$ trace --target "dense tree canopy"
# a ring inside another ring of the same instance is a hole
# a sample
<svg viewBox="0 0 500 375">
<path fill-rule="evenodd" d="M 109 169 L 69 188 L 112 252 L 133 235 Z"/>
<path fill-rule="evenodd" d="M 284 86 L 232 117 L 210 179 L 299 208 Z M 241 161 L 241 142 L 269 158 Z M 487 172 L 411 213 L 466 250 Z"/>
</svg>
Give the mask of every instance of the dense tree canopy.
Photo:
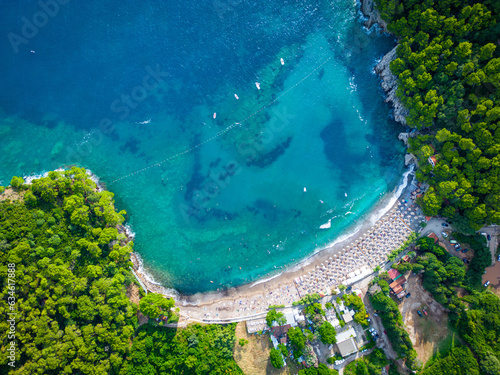
<svg viewBox="0 0 500 375">
<path fill-rule="evenodd" d="M 399 37 L 396 59 L 391 64 L 391 70 L 399 79 L 398 95 L 409 111 L 406 124 L 421 130 L 420 135 L 410 139 L 410 151 L 419 158 L 420 168 L 417 173 L 418 180 L 427 182 L 432 186 L 420 202 L 427 215 L 441 215 L 459 221 L 463 218 L 468 226 L 478 229 L 485 223 L 500 223 L 500 184 L 498 179 L 500 171 L 500 121 L 500 50 L 497 45 L 500 32 L 500 6 L 498 1 L 428 0 L 424 2 L 392 0 L 376 0 L 382 16 L 389 22 L 388 29 Z M 437 162 L 434 167 L 426 161 L 431 156 L 435 156 Z"/>
<path fill-rule="evenodd" d="M 155 319 L 161 315 L 169 316 L 172 314 L 171 310 L 174 306 L 174 300 L 166 298 L 158 293 L 148 293 L 145 297 L 141 299 L 139 306 L 140 311 L 145 315 L 151 318 Z"/>
<path fill-rule="evenodd" d="M 25 198 L 16 201 L 0 200 L 0 262 L 5 266 L 0 269 L 1 292 L 0 301 L 0 332 L 10 332 L 9 313 L 15 310 L 15 338 L 5 334 L 1 335 L 0 373 L 23 374 L 242 374 L 233 357 L 235 325 L 222 326 L 214 325 L 202 327 L 197 324 L 180 331 L 146 324 L 137 330 L 137 306 L 131 303 L 125 289 L 135 280 L 130 270 L 130 255 L 133 244 L 117 230 L 117 225 L 123 222 L 125 212 L 117 212 L 114 207 L 113 194 L 105 191 L 99 193 L 84 169 L 73 168 L 69 171 L 55 172 L 28 185 L 19 179 L 14 179 L 16 192 Z M 152 317 L 170 314 L 174 301 L 150 292 L 141 302 L 141 310 Z M 13 361 L 7 350 L 13 340 L 16 348 Z"/>
<path fill-rule="evenodd" d="M 336 337 L 336 331 L 334 327 L 327 321 L 326 321 L 320 326 L 319 331 L 321 341 L 325 344 L 334 344 L 337 342 Z"/>
<path fill-rule="evenodd" d="M 0 261 L 3 265 L 12 264 L 15 271 L 9 273 L 4 266 L 0 272 L 2 289 L 0 301 L 0 331 L 6 332 L 8 328 L 9 297 L 15 297 L 16 327 L 16 368 L 9 367 L 6 349 L 10 341 L 7 335 L 1 335 L 2 344 L 1 349 L 0 372 L 5 373 L 10 369 L 10 374 L 36 374 L 40 373 L 75 374 L 118 373 L 125 357 L 129 354 L 130 338 L 137 324 L 136 306 L 132 305 L 126 295 L 125 286 L 132 282 L 129 258 L 132 246 L 115 228 L 117 222 L 123 222 L 123 214 L 115 211 L 111 192 L 98 192 L 83 169 L 74 168 L 64 172 L 51 172 L 48 177 L 36 180 L 30 185 L 24 185 L 23 179 L 12 179 L 20 194 L 30 197 L 29 201 L 18 200 L 13 202 L 6 200 L 0 202 Z M 113 213 L 105 217 L 99 216 L 96 211 Z M 8 279 L 15 280 L 14 290 L 10 289 Z M 77 211 L 86 213 L 82 215 L 73 215 Z"/>
<path fill-rule="evenodd" d="M 374 308 L 378 312 L 393 348 L 399 355 L 407 358 L 407 365 L 411 368 L 416 357 L 416 353 L 408 334 L 405 329 L 401 314 L 395 301 L 381 292 L 378 292 L 369 298 Z"/>
<path fill-rule="evenodd" d="M 244 374 L 233 359 L 233 349 L 235 342 L 235 323 L 226 326 L 218 325 L 208 325 L 204 326 L 194 325 L 181 330 L 159 328 L 146 325 L 141 327 L 133 343 L 130 357 L 121 374 L 125 375 L 202 374 Z"/>
</svg>

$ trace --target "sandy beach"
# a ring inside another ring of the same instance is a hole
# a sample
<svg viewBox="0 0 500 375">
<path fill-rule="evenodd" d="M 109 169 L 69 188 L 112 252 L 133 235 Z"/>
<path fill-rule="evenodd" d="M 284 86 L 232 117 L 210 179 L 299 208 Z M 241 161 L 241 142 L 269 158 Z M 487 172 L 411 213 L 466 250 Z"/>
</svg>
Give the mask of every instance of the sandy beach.
<svg viewBox="0 0 500 375">
<path fill-rule="evenodd" d="M 340 236 L 338 240 L 324 249 L 319 249 L 313 254 L 296 265 L 292 265 L 280 274 L 271 275 L 266 279 L 257 280 L 251 283 L 230 289 L 191 295 L 182 295 L 156 284 L 147 274 L 139 257 L 134 253 L 132 257 L 135 273 L 145 288 L 149 291 L 161 293 L 176 300 L 176 305 L 180 308 L 181 322 L 198 321 L 209 323 L 224 323 L 259 318 L 265 315 L 270 305 L 281 305 L 290 306 L 304 295 L 312 293 L 320 293 L 327 295 L 340 284 L 350 285 L 371 275 L 375 267 L 386 265 L 387 256 L 391 251 L 400 247 L 412 232 L 419 230 L 419 224 L 424 218 L 422 212 L 414 203 L 415 196 L 420 191 L 412 176 L 413 167 L 405 173 L 403 183 L 391 193 L 386 194 L 364 219 L 349 231 L 353 234 Z"/>
</svg>

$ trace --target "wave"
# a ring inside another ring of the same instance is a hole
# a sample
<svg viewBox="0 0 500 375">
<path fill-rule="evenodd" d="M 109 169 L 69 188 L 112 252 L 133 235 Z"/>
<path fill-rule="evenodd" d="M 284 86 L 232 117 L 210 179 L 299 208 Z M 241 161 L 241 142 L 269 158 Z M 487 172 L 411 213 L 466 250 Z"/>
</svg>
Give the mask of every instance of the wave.
<svg viewBox="0 0 500 375">
<path fill-rule="evenodd" d="M 136 234 L 133 230 L 130 224 L 128 224 L 128 223 L 124 225 L 124 229 L 127 236 L 128 237 L 134 239 L 136 235 Z"/>
<path fill-rule="evenodd" d="M 331 248 L 340 243 L 356 235 L 366 224 L 368 221 L 372 226 L 393 207 L 408 185 L 409 177 L 410 175 L 414 174 L 415 166 L 412 164 L 408 170 L 403 173 L 400 184 L 394 190 L 393 196 L 388 199 L 387 204 L 385 204 L 379 209 L 377 209 L 369 213 L 369 217 L 365 220 L 361 220 L 356 225 L 349 228 L 349 232 L 341 235 L 331 242 L 321 247 L 319 247 L 308 257 L 297 264 L 291 269 L 295 271 L 298 270 L 302 267 L 311 263 L 314 256 L 321 251 Z M 391 196 L 390 194 L 386 194 L 385 197 Z M 345 214 L 351 213 L 349 211 Z"/>
<path fill-rule="evenodd" d="M 38 174 L 35 174 L 23 176 L 23 178 L 26 184 L 31 184 L 34 180 L 42 178 L 47 177 L 49 173 L 49 171 L 44 171 Z M 63 171 L 66 169 L 60 168 L 59 168 L 54 171 L 59 172 Z"/>
<path fill-rule="evenodd" d="M 370 220 L 371 224 L 373 224 L 377 221 L 391 209 L 400 197 L 408 185 L 409 176 L 414 174 L 415 165 L 411 164 L 409 169 L 404 173 L 402 177 L 402 181 L 395 190 L 393 196 L 388 200 L 387 204 L 375 212 L 372 213 Z"/>
<path fill-rule="evenodd" d="M 265 279 L 261 279 L 257 281 L 252 284 L 251 284 L 249 288 L 253 288 L 252 287 L 262 283 L 264 283 L 280 276 L 284 273 L 282 272 L 278 274 L 277 274 Z"/>
</svg>

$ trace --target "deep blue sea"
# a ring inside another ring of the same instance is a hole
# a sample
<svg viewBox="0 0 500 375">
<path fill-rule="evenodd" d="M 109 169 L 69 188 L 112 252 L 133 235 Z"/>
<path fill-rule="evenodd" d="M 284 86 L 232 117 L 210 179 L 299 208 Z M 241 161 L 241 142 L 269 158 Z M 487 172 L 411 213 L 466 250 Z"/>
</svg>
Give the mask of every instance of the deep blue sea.
<svg viewBox="0 0 500 375">
<path fill-rule="evenodd" d="M 77 163 L 93 171 L 116 195 L 117 206 L 128 211 L 128 222 L 136 234 L 135 247 L 155 280 L 187 294 L 240 285 L 285 269 L 333 240 L 373 208 L 382 195 L 396 187 L 403 170 L 403 149 L 397 140 L 398 127 L 390 117 L 390 107 L 385 103 L 373 65 L 396 44 L 392 37 L 362 28 L 358 4 L 351 0 L 292 0 L 138 1 L 0 0 L 0 182 L 7 185 L 13 175 L 26 176 Z M 330 220 L 331 228 L 319 229 Z"/>
</svg>

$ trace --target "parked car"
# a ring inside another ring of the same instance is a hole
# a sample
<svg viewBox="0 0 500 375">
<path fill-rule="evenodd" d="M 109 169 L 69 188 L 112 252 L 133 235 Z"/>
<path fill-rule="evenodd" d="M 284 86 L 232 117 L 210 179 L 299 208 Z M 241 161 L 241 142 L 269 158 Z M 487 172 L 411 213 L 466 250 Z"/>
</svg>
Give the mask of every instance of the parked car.
<svg viewBox="0 0 500 375">
<path fill-rule="evenodd" d="M 368 318 L 366 319 L 368 323 L 371 323 L 371 318 Z"/>
<path fill-rule="evenodd" d="M 491 239 L 491 237 L 488 233 L 487 238 L 489 242 Z"/>
<path fill-rule="evenodd" d="M 428 315 L 425 309 L 422 310 L 425 315 Z"/>
<path fill-rule="evenodd" d="M 361 351 L 362 353 L 367 352 L 368 349 L 364 349 Z"/>
<path fill-rule="evenodd" d="M 378 334 L 374 336 L 373 339 L 376 340 L 380 337 L 379 336 Z"/>
<path fill-rule="evenodd" d="M 408 293 L 406 296 L 406 298 L 409 298 L 411 295 L 411 293 Z"/>
<path fill-rule="evenodd" d="M 458 247 L 454 249 L 457 251 L 458 253 L 461 249 L 461 247 Z"/>
<path fill-rule="evenodd" d="M 500 255 L 499 253 L 497 260 L 498 261 L 500 262 Z"/>
<path fill-rule="evenodd" d="M 457 241 L 452 239 L 451 241 L 450 239 L 450 243 L 453 244 L 457 244 Z"/>
<path fill-rule="evenodd" d="M 442 223 L 443 228 L 444 227 L 448 227 L 449 225 L 446 223 Z"/>
<path fill-rule="evenodd" d="M 465 248 L 467 249 L 463 249 L 462 252 L 463 253 L 465 253 L 469 251 L 469 249 Z"/>
<path fill-rule="evenodd" d="M 469 260 L 466 258 L 464 258 L 462 259 L 464 263 L 469 263 Z"/>
<path fill-rule="evenodd" d="M 376 313 L 373 314 L 375 315 L 373 316 L 378 317 L 378 314 Z"/>
<path fill-rule="evenodd" d="M 455 248 L 457 248 L 461 247 L 461 245 L 457 243 L 457 244 L 454 245 Z"/>
<path fill-rule="evenodd" d="M 490 283 L 490 281 L 487 281 L 484 285 L 484 287 L 488 287 L 488 286 Z"/>
<path fill-rule="evenodd" d="M 421 311 L 419 309 L 417 312 L 420 317 L 422 317 L 423 316 Z"/>
<path fill-rule="evenodd" d="M 384 334 L 388 335 L 387 334 L 387 333 L 384 329 Z"/>
<path fill-rule="evenodd" d="M 446 239 L 448 236 L 449 235 L 445 232 L 441 232 L 441 235 L 444 236 L 442 237 Z"/>
</svg>

